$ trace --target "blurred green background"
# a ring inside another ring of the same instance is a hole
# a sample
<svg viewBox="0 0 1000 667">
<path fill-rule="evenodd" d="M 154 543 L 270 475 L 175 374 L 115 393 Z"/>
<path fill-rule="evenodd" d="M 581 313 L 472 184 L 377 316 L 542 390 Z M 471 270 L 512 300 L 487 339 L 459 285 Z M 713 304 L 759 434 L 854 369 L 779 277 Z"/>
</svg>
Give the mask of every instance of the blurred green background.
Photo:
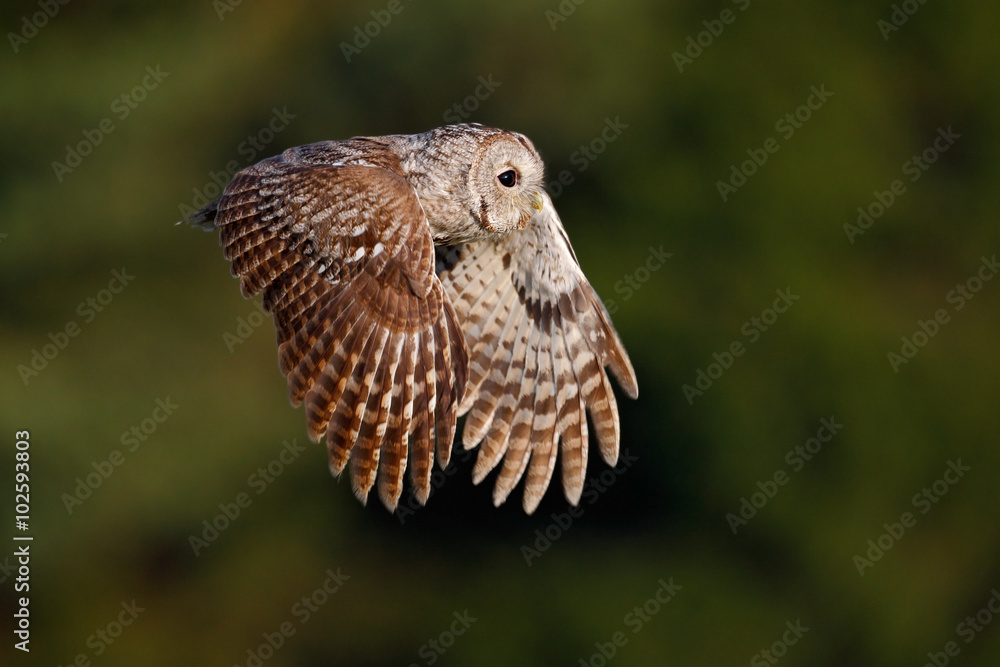
<svg viewBox="0 0 1000 667">
<path fill-rule="evenodd" d="M 1000 632 L 989 605 L 1000 582 L 997 384 L 1000 281 L 985 281 L 998 248 L 1000 6 L 979 2 L 651 2 L 297 2 L 59 3 L 4 2 L 0 154 L 0 418 L 3 534 L 14 535 L 14 433 L 28 428 L 31 442 L 31 654 L 13 651 L 13 541 L 2 550 L 3 664 L 178 665 L 896 665 L 1000 663 Z M 323 139 L 424 131 L 457 117 L 521 131 L 534 139 L 553 181 L 565 172 L 556 203 L 589 279 L 607 303 L 639 375 L 640 400 L 620 399 L 624 461 L 615 474 L 592 454 L 581 508 L 571 517 L 556 480 L 533 517 L 522 515 L 519 488 L 505 507 L 491 507 L 491 485 L 471 485 L 471 460 L 458 455 L 424 509 L 390 516 L 375 499 L 366 509 L 327 470 L 325 448 L 307 441 L 303 412 L 289 407 L 276 361 L 273 327 L 240 292 L 214 236 L 172 224 L 233 171 L 290 147 Z M 776 289 L 799 298 L 778 315 Z M 871 211 L 873 222 L 857 234 L 858 207 Z M 656 271 L 653 251 L 672 254 Z M 831 439 L 821 420 L 842 425 Z"/>
</svg>

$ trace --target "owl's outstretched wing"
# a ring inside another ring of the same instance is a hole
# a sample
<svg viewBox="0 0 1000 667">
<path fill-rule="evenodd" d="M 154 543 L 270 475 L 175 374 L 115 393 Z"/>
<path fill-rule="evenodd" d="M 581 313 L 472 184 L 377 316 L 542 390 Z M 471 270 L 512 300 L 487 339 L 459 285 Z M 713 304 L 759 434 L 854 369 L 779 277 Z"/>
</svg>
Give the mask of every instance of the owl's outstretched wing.
<svg viewBox="0 0 1000 667">
<path fill-rule="evenodd" d="M 534 512 L 553 475 L 557 454 L 561 447 L 563 489 L 569 502 L 578 504 L 584 481 L 588 448 L 587 409 L 594 422 L 601 455 L 610 466 L 617 462 L 620 430 L 616 401 L 604 367 L 609 367 L 628 397 L 636 398 L 638 391 L 634 370 L 607 312 L 583 274 L 550 198 L 546 194 L 543 208 L 524 228 L 498 241 L 484 241 L 438 249 L 439 276 L 460 320 L 469 350 L 469 381 L 459 414 L 468 413 L 463 432 L 463 444 L 468 450 L 482 442 L 472 477 L 477 484 L 503 459 L 492 497 L 496 505 L 502 504 L 527 470 L 523 505 L 527 513 Z"/>
<path fill-rule="evenodd" d="M 434 248 L 425 216 L 411 186 L 393 171 L 378 166 L 320 165 L 296 159 L 293 152 L 260 162 L 236 175 L 219 200 L 192 218 L 203 227 L 212 218 L 221 232 L 221 243 L 247 298 L 263 291 L 263 306 L 275 316 L 281 371 L 286 374 L 292 404 L 305 403 L 309 433 L 314 440 L 326 439 L 331 470 L 337 476 L 350 461 L 352 485 L 357 497 L 365 502 L 378 474 L 380 499 L 393 511 L 402 491 L 403 473 L 409 461 L 416 496 L 422 504 L 429 494 L 435 441 L 439 465 L 447 466 L 455 431 L 458 404 L 467 382 L 467 351 L 456 316 L 434 272 Z"/>
</svg>

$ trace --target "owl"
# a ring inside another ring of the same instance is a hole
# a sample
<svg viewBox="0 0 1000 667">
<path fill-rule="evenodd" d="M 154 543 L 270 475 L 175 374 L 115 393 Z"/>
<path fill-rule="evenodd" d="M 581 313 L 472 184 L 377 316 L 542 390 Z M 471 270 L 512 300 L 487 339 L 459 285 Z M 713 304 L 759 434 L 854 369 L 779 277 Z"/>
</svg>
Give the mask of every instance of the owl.
<svg viewBox="0 0 1000 667">
<path fill-rule="evenodd" d="M 576 505 L 581 497 L 588 454 L 588 410 L 601 454 L 609 466 L 617 463 L 620 430 L 616 399 L 604 368 L 609 368 L 628 397 L 638 397 L 635 372 L 604 306 L 584 276 L 550 197 L 543 188 L 543 163 L 533 144 L 522 134 L 474 124 L 458 124 L 413 135 L 393 135 L 320 142 L 287 150 L 236 173 L 219 198 L 187 218 L 194 225 L 219 232 L 224 253 L 247 298 L 260 294 L 277 330 L 278 357 L 293 406 L 304 404 L 309 436 L 327 443 L 331 472 L 337 477 L 349 465 L 353 491 L 364 504 L 377 481 L 380 500 L 392 513 L 400 500 L 407 466 L 414 495 L 421 505 L 428 500 L 434 461 L 443 469 L 449 463 L 459 417 L 465 415 L 460 441 L 466 449 L 479 448 L 472 476 L 477 485 L 499 465 L 492 500 L 498 507 L 524 477 L 523 509 L 530 514 L 537 508 L 560 458 L 562 487 L 569 502 Z"/>
</svg>

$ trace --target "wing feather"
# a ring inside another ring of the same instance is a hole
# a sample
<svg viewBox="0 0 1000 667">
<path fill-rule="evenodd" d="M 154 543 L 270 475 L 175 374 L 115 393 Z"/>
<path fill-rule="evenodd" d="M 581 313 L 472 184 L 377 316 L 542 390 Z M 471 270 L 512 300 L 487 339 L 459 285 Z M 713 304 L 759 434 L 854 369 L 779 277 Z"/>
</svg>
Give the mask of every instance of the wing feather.
<svg viewBox="0 0 1000 667">
<path fill-rule="evenodd" d="M 495 401 L 496 405 L 492 420 L 484 438 L 473 472 L 473 483 L 478 484 L 493 470 L 504 454 L 512 425 L 512 420 L 519 400 L 526 362 L 528 339 L 530 335 L 531 325 L 525 318 L 518 322 L 516 333 L 513 337 L 504 341 L 505 348 L 509 344 L 508 361 L 505 373 L 501 374 L 500 368 L 494 368 L 490 380 L 485 383 L 479 396 L 484 396 L 484 401 Z"/>
<path fill-rule="evenodd" d="M 445 317 L 437 323 L 437 338 L 440 342 L 435 348 L 436 385 L 439 389 L 439 393 L 435 423 L 435 434 L 438 462 L 443 469 L 448 465 L 455 436 L 458 402 L 464 392 L 468 374 L 464 338 L 458 325 L 453 307 L 446 297 L 443 302 Z M 460 349 L 453 349 L 456 341 L 461 341 Z"/>
<path fill-rule="evenodd" d="M 349 459 L 350 452 L 356 444 L 355 415 L 364 409 L 364 403 L 367 398 L 367 386 L 365 379 L 368 363 L 376 346 L 376 341 L 382 333 L 374 321 L 370 321 L 358 338 L 345 369 L 341 374 L 329 404 L 323 409 L 332 413 L 326 429 L 326 440 L 332 469 L 339 475 L 343 470 Z M 364 398 L 358 396 L 365 391 Z"/>
<path fill-rule="evenodd" d="M 463 445 L 469 450 L 482 440 L 491 424 L 504 388 L 507 384 L 506 378 L 522 322 L 511 314 L 516 303 L 516 294 L 509 290 L 504 293 L 504 299 L 491 314 L 491 321 L 501 327 L 482 331 L 475 349 L 470 352 L 470 377 L 466 397 L 459 410 L 467 414 L 463 432 Z M 469 401 L 470 395 L 475 400 Z"/>
<path fill-rule="evenodd" d="M 564 494 L 571 504 L 577 505 L 582 494 L 588 454 L 589 438 L 585 404 L 580 391 L 579 382 L 569 358 L 567 342 L 563 336 L 554 344 L 563 351 L 555 371 L 560 379 L 559 395 L 562 401 L 557 418 L 557 429 L 560 435 L 561 469 Z"/>
<path fill-rule="evenodd" d="M 318 380 L 306 392 L 304 399 L 307 421 L 311 437 L 318 441 L 326 434 L 335 408 L 339 403 L 362 356 L 369 338 L 375 327 L 375 323 L 368 320 L 360 320 L 356 325 L 352 326 L 348 334 L 333 347 L 335 351 L 333 361 L 323 366 Z M 338 475 L 343 466 L 342 463 L 334 468 Z"/>
<path fill-rule="evenodd" d="M 498 506 L 505 501 L 522 476 L 527 464 L 530 451 L 529 438 L 531 434 L 536 384 L 538 372 L 538 359 L 540 355 L 539 343 L 540 333 L 538 327 L 531 327 L 530 331 L 519 397 L 513 415 L 510 420 L 510 427 L 503 464 L 495 484 L 493 496 L 494 505 Z"/>
<path fill-rule="evenodd" d="M 403 177 L 398 157 L 377 141 L 360 140 L 299 147 L 238 173 L 220 198 L 192 217 L 203 227 L 210 219 L 220 231 L 220 241 L 246 296 L 263 293 L 263 305 L 273 316 L 278 336 L 279 366 L 287 378 L 291 403 L 304 403 L 311 438 L 326 438 L 331 470 L 338 476 L 350 460 L 353 491 L 364 503 L 378 478 L 380 499 L 391 510 L 397 506 L 408 459 L 419 501 L 427 501 L 434 454 L 431 435 L 437 435 L 439 462 L 446 465 L 454 430 L 468 372 L 465 339 L 434 269 L 434 249 L 426 216 L 410 184 Z"/>
<path fill-rule="evenodd" d="M 382 460 L 379 471 L 379 494 L 383 504 L 394 512 L 402 493 L 403 481 L 407 459 L 407 443 L 413 411 L 413 377 L 416 349 L 413 337 L 403 337 L 399 363 L 396 369 L 392 387 L 392 405 L 389 413 Z"/>
<path fill-rule="evenodd" d="M 552 341 L 551 333 L 553 326 L 558 324 L 550 317 L 543 320 L 542 335 L 539 352 L 540 358 L 545 357 L 545 362 L 539 364 L 540 374 L 535 400 L 534 413 L 530 438 L 532 449 L 523 498 L 523 506 L 526 513 L 533 514 L 550 482 L 554 471 L 557 451 L 556 444 L 559 406 L 554 374 L 561 364 L 556 354 L 561 350 L 561 345 Z"/>
<path fill-rule="evenodd" d="M 402 338 L 396 331 L 387 337 L 381 358 L 386 360 L 378 365 L 370 383 L 373 390 L 369 393 L 357 437 L 357 444 L 351 453 L 352 483 L 355 493 L 366 498 L 374 485 L 381 452 L 388 424 L 388 411 L 392 401 L 392 383 L 399 360 Z"/>
<path fill-rule="evenodd" d="M 433 356 L 429 351 L 430 342 L 426 339 L 433 336 L 431 331 L 423 331 L 417 346 L 417 355 L 414 376 L 415 380 L 414 395 L 414 429 L 411 435 L 410 452 L 412 481 L 415 496 L 420 504 L 425 504 L 430 492 L 431 474 L 434 453 L 432 445 L 433 413 L 435 406 L 435 396 Z"/>
<path fill-rule="evenodd" d="M 562 485 L 567 499 L 574 504 L 580 501 L 586 469 L 589 434 L 586 412 L 590 412 L 602 458 L 611 466 L 617 462 L 620 437 L 617 402 L 605 369 L 609 368 L 626 395 L 635 398 L 638 392 L 634 369 L 604 307 L 580 269 L 550 198 L 545 194 L 542 210 L 531 218 L 526 227 L 499 240 L 478 241 L 449 249 L 451 261 L 438 274 L 461 320 L 469 354 L 469 380 L 459 414 L 467 414 L 462 436 L 466 449 L 481 444 L 472 478 L 477 484 L 502 461 L 493 494 L 495 504 L 503 503 L 526 472 L 523 508 L 529 513 L 535 510 L 551 480 L 560 451 L 562 460 Z"/>
</svg>

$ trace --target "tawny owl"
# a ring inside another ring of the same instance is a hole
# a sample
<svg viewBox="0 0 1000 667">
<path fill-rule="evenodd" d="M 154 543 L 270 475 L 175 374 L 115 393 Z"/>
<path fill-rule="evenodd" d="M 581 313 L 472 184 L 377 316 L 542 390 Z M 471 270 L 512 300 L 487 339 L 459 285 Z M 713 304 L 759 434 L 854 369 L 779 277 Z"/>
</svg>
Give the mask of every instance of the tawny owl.
<svg viewBox="0 0 1000 667">
<path fill-rule="evenodd" d="M 428 497 L 434 457 L 442 468 L 448 464 L 459 415 L 467 414 L 461 438 L 466 449 L 480 446 L 472 477 L 477 484 L 502 461 L 492 497 L 496 505 L 502 504 L 525 473 L 523 509 L 533 513 L 548 486 L 560 450 L 563 490 L 570 503 L 578 503 L 583 487 L 589 440 L 586 410 L 590 411 L 602 457 L 610 466 L 617 462 L 620 429 L 615 397 L 603 367 L 608 366 L 628 396 L 637 397 L 635 372 L 603 305 L 583 275 L 552 202 L 543 189 L 543 162 L 531 142 L 521 134 L 473 124 L 445 126 L 422 134 L 367 137 L 321 142 L 291 149 L 238 172 L 218 199 L 188 218 L 197 226 L 220 230 L 221 243 L 247 298 L 263 292 L 263 305 L 274 316 L 281 370 L 287 377 L 291 403 L 305 403 L 309 435 L 317 442 L 325 436 L 332 473 L 338 476 L 349 462 L 354 493 L 365 503 L 377 477 L 380 500 L 393 512 L 401 495 L 405 468 L 409 465 L 414 494 L 422 505 Z"/>
</svg>

